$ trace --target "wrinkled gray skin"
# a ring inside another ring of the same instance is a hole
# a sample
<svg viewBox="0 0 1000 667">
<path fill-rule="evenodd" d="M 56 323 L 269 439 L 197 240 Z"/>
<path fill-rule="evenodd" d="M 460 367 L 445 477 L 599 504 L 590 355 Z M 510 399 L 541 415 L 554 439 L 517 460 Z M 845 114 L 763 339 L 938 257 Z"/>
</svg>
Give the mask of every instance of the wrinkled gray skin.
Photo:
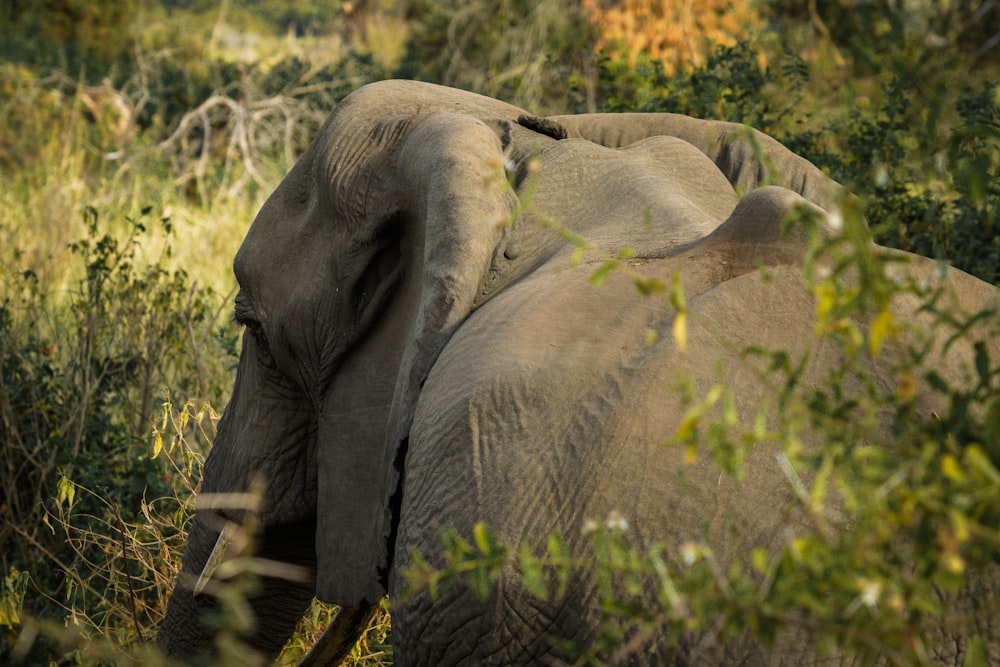
<svg viewBox="0 0 1000 667">
<path fill-rule="evenodd" d="M 394 604 L 392 638 L 397 664 L 509 664 L 557 661 L 547 639 L 551 634 L 586 642 L 595 635 L 594 588 L 581 577 L 563 602 L 546 604 L 528 598 L 513 578 L 505 577 L 488 603 L 454 591 L 432 606 L 425 596 L 403 599 L 403 572 L 413 548 L 434 559 L 444 527 L 469 535 L 474 521 L 484 520 L 506 544 L 539 544 L 557 527 L 578 548 L 584 521 L 620 512 L 639 547 L 663 538 L 672 544 L 707 536 L 720 562 L 743 557 L 752 546 L 780 547 L 797 512 L 771 448 L 759 445 L 748 458 L 744 483 L 736 485 L 703 455 L 692 465 L 658 444 L 677 427 L 685 408 L 672 387 L 688 372 L 697 397 L 723 377 L 734 388 L 739 414 L 750 419 L 764 388 L 734 357 L 749 344 L 812 352 L 818 370 L 840 363 L 833 349 L 813 343 L 814 303 L 801 286 L 801 237 L 780 235 L 780 220 L 799 201 L 830 210 L 843 191 L 812 165 L 760 133 L 735 125 L 666 114 L 565 116 L 542 121 L 499 101 L 418 82 L 388 81 L 363 87 L 339 104 L 313 143 L 261 210 L 234 261 L 240 288 L 234 312 L 247 327 L 235 388 L 204 471 L 202 493 L 243 492 L 258 473 L 266 480 L 259 554 L 315 570 L 315 582 L 300 585 L 269 578 L 253 603 L 259 629 L 246 640 L 269 655 L 278 651 L 313 596 L 364 612 L 388 592 Z M 640 271 L 667 281 L 679 270 L 690 311 L 688 351 L 678 354 L 670 334 L 675 311 L 659 299 L 640 299 L 620 274 L 596 289 L 587 280 L 598 258 L 570 268 L 571 246 L 528 214 L 506 225 L 528 186 L 535 188 L 530 211 L 543 211 L 610 252 L 631 245 Z M 240 519 L 238 510 L 198 511 L 158 643 L 172 654 L 190 658 L 211 639 L 197 612 L 212 605 L 211 595 L 190 593 L 223 521 Z M 813 661 L 803 643 L 766 651 L 749 639 L 718 646 L 706 635 L 683 639 L 680 664 L 802 664 Z M 992 287 L 952 269 L 947 276 L 961 305 L 972 310 L 992 299 Z M 969 350 L 956 345 L 940 369 L 958 378 Z M 932 262 L 913 257 L 909 271 L 938 281 Z M 938 657 L 954 663 L 964 644 L 949 637 Z M 655 640 L 629 659 L 656 662 Z M 901 300 L 897 316 L 912 321 L 913 302 Z M 657 332 L 657 343 L 646 345 L 645 331 Z"/>
</svg>

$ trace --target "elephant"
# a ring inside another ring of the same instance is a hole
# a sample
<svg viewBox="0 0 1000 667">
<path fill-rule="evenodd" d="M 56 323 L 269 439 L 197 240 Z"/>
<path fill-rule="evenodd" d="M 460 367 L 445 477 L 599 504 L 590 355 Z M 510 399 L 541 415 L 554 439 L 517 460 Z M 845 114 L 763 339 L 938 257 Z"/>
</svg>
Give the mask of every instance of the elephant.
<svg viewBox="0 0 1000 667">
<path fill-rule="evenodd" d="M 728 478 L 707 456 L 687 461 L 681 449 L 661 447 L 685 414 L 683 401 L 669 390 L 683 374 L 700 396 L 723 376 L 742 415 L 759 403 L 766 388 L 735 359 L 749 345 L 811 352 L 819 370 L 843 363 L 834 347 L 815 344 L 815 301 L 803 287 L 804 234 L 783 232 L 782 223 L 794 210 L 813 211 L 828 232 L 850 194 L 819 169 L 765 134 L 741 125 L 670 114 L 592 114 L 538 117 L 501 101 L 428 83 L 391 79 L 366 85 L 344 98 L 259 212 L 235 257 L 234 318 L 246 328 L 234 388 L 202 472 L 201 498 L 226 498 L 264 480 L 255 540 L 258 556 L 305 572 L 301 578 L 264 577 L 250 601 L 258 628 L 242 639 L 262 654 L 275 656 L 314 597 L 343 607 L 330 633 L 355 638 L 384 595 L 391 599 L 393 654 L 397 664 L 537 664 L 565 660 L 549 639 L 555 636 L 586 643 L 600 630 L 593 583 L 581 577 L 559 601 L 541 602 L 505 571 L 486 601 L 459 587 L 433 599 L 426 594 L 404 595 L 413 554 L 440 554 L 442 530 L 468 535 L 483 521 L 504 544 L 541 546 L 556 527 L 578 549 L 588 521 L 615 514 L 628 521 L 636 545 L 706 539 L 722 562 L 743 558 L 754 546 L 779 544 L 798 508 L 772 450 L 762 445 L 747 453 L 743 481 Z M 206 588 L 229 527 L 246 520 L 242 508 L 200 502 L 157 642 L 168 654 L 189 660 L 209 649 L 216 629 L 202 617 L 217 604 Z M 750 637 L 720 644 L 706 633 L 683 639 L 668 655 L 656 638 L 629 660 L 654 664 L 804 664 L 809 647 L 768 647 Z M 633 280 L 615 271 L 597 288 L 591 274 L 608 256 L 583 252 L 570 236 L 612 253 L 628 245 L 622 264 L 667 283 L 679 277 L 689 317 L 683 350 L 673 335 L 677 305 L 636 295 Z M 995 300 L 994 287 L 955 269 L 907 254 L 912 274 L 948 283 L 958 306 L 973 311 Z M 941 361 L 941 372 L 961 377 L 973 352 L 959 340 Z M 339 651 L 323 640 L 308 664 L 321 664 Z M 899 321 L 917 318 L 915 301 L 894 304 Z M 876 377 L 890 373 L 872 361 Z"/>
</svg>

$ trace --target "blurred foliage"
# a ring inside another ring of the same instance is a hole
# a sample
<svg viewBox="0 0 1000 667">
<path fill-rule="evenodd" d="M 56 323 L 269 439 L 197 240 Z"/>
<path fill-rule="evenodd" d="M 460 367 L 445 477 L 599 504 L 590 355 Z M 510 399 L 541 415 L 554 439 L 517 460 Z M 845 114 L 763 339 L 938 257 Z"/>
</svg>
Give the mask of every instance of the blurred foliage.
<svg viewBox="0 0 1000 667">
<path fill-rule="evenodd" d="M 413 0 L 407 14 L 411 29 L 404 58 L 396 76 L 440 83 L 478 92 L 534 109 L 540 113 L 564 110 L 567 87 L 577 84 L 579 73 L 589 61 L 594 32 L 578 2 L 571 0 L 478 0 L 471 2 L 460 0 Z"/>
<path fill-rule="evenodd" d="M 924 0 L 918 1 L 896 0 L 816 0 L 809 2 L 794 0 L 771 0 L 764 5 L 773 17 L 811 23 L 817 31 L 851 56 L 861 72 L 878 71 L 885 68 L 885 58 L 898 65 L 901 54 L 910 57 L 918 50 L 930 61 L 948 51 L 959 51 L 976 63 L 1000 62 L 1000 6 L 992 0 Z"/>
<path fill-rule="evenodd" d="M 224 358 L 235 364 L 236 336 L 214 293 L 191 285 L 184 271 L 162 268 L 172 249 L 170 220 L 158 221 L 166 235 L 158 259 L 144 261 L 142 243 L 148 240 L 149 209 L 130 223 L 130 232 L 120 239 L 103 229 L 96 210 L 85 211 L 87 236 L 72 245 L 72 255 L 83 275 L 64 301 L 31 270 L 7 264 L 2 279 L 4 300 L 0 309 L 0 432 L 3 526 L 0 530 L 1 570 L 24 584 L 17 611 L 40 618 L 87 618 L 99 628 L 124 630 L 145 639 L 162 610 L 164 587 L 172 576 L 170 552 L 176 552 L 184 515 L 177 510 L 188 503 L 201 467 L 197 462 L 204 450 L 187 453 L 178 461 L 149 447 L 150 428 L 176 397 L 199 397 L 217 403 L 222 402 L 225 377 L 216 364 Z M 213 429 L 214 416 L 204 411 L 185 421 L 182 431 Z M 0 657 L 12 647 L 7 641 L 0 644 Z"/>
<path fill-rule="evenodd" d="M 134 36 L 132 24 L 138 0 L 9 0 L 0 7 L 0 53 L 8 60 L 20 60 L 27 57 L 32 61 L 64 68 L 71 72 L 88 65 L 125 64 Z"/>
<path fill-rule="evenodd" d="M 316 2 L 309 0 L 237 0 L 236 6 L 249 12 L 267 24 L 285 32 L 301 35 L 329 30 L 332 23 L 343 14 L 344 7 L 350 3 L 324 2 Z"/>
<path fill-rule="evenodd" d="M 763 22 L 755 3 L 746 1 L 734 2 L 727 0 L 697 0 L 693 2 L 678 2 L 674 0 L 626 0 L 614 3 L 607 3 L 596 0 L 583 0 L 582 4 L 599 33 L 595 46 L 596 50 L 614 59 L 623 59 L 633 66 L 642 55 L 663 63 L 666 73 L 673 73 L 679 65 L 698 67 L 704 65 L 706 56 L 718 45 L 731 46 L 746 39 L 763 28 Z"/>
</svg>

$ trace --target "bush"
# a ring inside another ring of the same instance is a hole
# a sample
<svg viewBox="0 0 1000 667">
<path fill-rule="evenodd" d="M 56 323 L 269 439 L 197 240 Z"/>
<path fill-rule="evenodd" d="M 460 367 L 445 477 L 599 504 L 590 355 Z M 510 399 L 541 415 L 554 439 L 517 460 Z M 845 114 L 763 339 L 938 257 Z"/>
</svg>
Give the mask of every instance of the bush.
<svg viewBox="0 0 1000 667">
<path fill-rule="evenodd" d="M 597 26 L 598 34 L 594 49 L 614 58 L 634 64 L 641 54 L 662 63 L 667 73 L 672 73 L 679 67 L 702 67 L 705 63 L 705 55 L 717 45 L 731 46 L 741 40 L 747 40 L 752 32 L 758 32 L 764 25 L 755 3 L 713 0 L 679 3 L 672 0 L 628 0 L 612 3 L 583 0 L 581 4 L 589 14 L 589 20 Z"/>
<path fill-rule="evenodd" d="M 472 4 L 458 0 L 439 2 L 419 0 L 412 3 L 407 16 L 412 26 L 402 64 L 396 76 L 444 84 L 495 97 L 533 110 L 538 113 L 559 113 L 564 111 L 566 90 L 580 84 L 580 73 L 589 59 L 593 32 L 578 4 L 564 0 L 546 0 L 542 2 L 495 0 L 480 0 Z"/>
<path fill-rule="evenodd" d="M 989 2 L 952 2 L 948 0 L 928 0 L 924 2 L 896 2 L 892 0 L 829 0 L 813 3 L 803 3 L 796 0 L 771 0 L 765 5 L 771 15 L 786 22 L 810 22 L 824 36 L 853 56 L 863 71 L 878 71 L 884 66 L 883 59 L 896 59 L 903 53 L 923 52 L 926 57 L 940 60 L 958 52 L 980 66 L 1000 59 L 997 26 L 1000 19 L 1000 6 Z"/>
<path fill-rule="evenodd" d="M 183 270 L 169 271 L 160 265 L 170 253 L 170 220 L 158 221 L 167 239 L 157 260 L 145 263 L 140 257 L 150 210 L 133 222 L 122 240 L 101 229 L 96 210 L 86 212 L 87 236 L 71 247 L 83 275 L 65 298 L 44 288 L 33 271 L 7 271 L 0 317 L 0 412 L 4 522 L 0 534 L 1 565 L 6 577 L 4 635 L 24 616 L 58 619 L 129 642 L 146 638 L 161 613 L 180 543 L 187 505 L 214 422 L 212 410 L 196 410 L 184 400 L 176 431 L 189 439 L 199 433 L 198 447 L 164 456 L 147 439 L 155 423 L 169 433 L 172 400 L 195 395 L 219 405 L 228 390 L 226 365 L 236 363 L 236 338 L 217 294 L 191 286 Z M 11 650 L 11 641 L 0 643 L 0 657 Z"/>
<path fill-rule="evenodd" d="M 0 54 L 5 62 L 20 62 L 33 67 L 37 66 L 69 72 L 75 77 L 80 76 L 89 83 L 97 83 L 111 70 L 126 67 L 134 41 L 133 20 L 136 9 L 136 0 L 48 0 L 43 2 L 5 2 L 0 10 Z"/>
</svg>

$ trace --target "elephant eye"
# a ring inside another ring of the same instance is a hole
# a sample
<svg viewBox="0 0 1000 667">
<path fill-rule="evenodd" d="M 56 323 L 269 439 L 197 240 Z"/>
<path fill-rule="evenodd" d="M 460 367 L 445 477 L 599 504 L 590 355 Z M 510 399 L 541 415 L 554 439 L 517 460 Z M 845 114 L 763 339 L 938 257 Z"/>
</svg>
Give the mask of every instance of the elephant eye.
<svg viewBox="0 0 1000 667">
<path fill-rule="evenodd" d="M 259 322 L 236 311 L 233 318 L 236 323 L 244 326 L 249 337 L 253 339 L 256 355 L 259 363 L 266 368 L 275 368 L 275 363 L 270 348 L 267 337 L 262 326 Z"/>
<path fill-rule="evenodd" d="M 267 338 L 262 326 L 255 321 L 252 326 L 248 326 L 247 331 L 253 336 L 257 358 L 259 363 L 266 368 L 272 369 L 276 367 Z"/>
</svg>

